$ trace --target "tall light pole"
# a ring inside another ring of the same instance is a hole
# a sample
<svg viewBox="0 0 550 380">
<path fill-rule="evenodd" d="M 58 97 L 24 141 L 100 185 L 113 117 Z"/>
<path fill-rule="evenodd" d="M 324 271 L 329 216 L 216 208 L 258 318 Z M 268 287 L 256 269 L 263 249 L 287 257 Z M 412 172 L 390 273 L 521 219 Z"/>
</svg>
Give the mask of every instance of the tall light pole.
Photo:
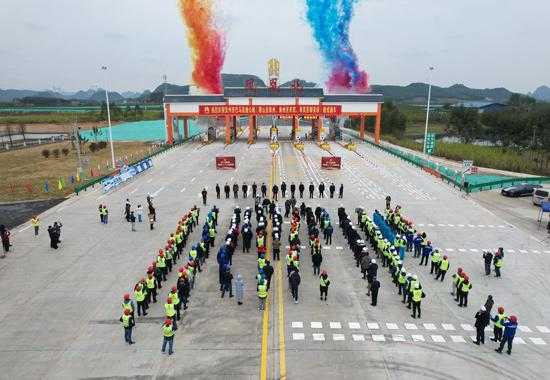
<svg viewBox="0 0 550 380">
<path fill-rule="evenodd" d="M 113 170 L 114 170 L 116 166 L 115 159 L 113 143 L 112 132 L 112 128 L 110 114 L 110 109 L 108 93 L 107 87 L 107 77 L 106 75 L 104 83 L 107 109 L 107 113 L 109 130 L 109 136 L 111 152 L 112 166 Z M 103 66 L 102 65 L 101 70 L 107 71 L 107 66 Z"/>
<path fill-rule="evenodd" d="M 429 115 L 430 110 L 431 90 L 432 85 L 431 82 L 431 73 L 434 69 L 435 68 L 430 66 L 429 68 L 428 75 L 428 83 L 429 87 L 428 92 L 427 106 L 426 115 L 425 130 L 423 148 L 423 153 L 426 154 L 427 135 L 428 131 Z"/>
</svg>

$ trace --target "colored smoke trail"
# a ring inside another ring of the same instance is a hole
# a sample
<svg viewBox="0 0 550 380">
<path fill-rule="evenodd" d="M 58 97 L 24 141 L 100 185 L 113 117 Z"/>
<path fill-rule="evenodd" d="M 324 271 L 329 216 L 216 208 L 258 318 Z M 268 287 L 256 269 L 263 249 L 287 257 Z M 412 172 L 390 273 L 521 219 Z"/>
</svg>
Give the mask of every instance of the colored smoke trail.
<svg viewBox="0 0 550 380">
<path fill-rule="evenodd" d="M 363 93 L 368 91 L 368 76 L 366 72 L 359 68 L 357 58 L 349 40 L 349 27 L 353 12 L 353 6 L 359 0 L 306 0 L 306 17 L 312 28 L 314 37 L 319 45 L 323 58 L 331 72 L 326 84 L 330 91 L 356 92 Z"/>
<path fill-rule="evenodd" d="M 208 93 L 223 93 L 223 88 L 221 73 L 225 56 L 225 43 L 222 32 L 216 26 L 213 12 L 214 4 L 213 0 L 179 0 L 181 14 L 187 26 L 187 38 L 192 51 L 193 70 L 192 77 L 194 84 L 203 90 Z"/>
</svg>

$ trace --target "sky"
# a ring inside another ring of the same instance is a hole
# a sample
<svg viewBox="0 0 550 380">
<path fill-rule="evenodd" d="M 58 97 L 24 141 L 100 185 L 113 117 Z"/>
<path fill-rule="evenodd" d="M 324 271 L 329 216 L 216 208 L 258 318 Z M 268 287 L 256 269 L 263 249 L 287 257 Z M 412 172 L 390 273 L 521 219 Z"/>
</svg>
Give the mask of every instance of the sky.
<svg viewBox="0 0 550 380">
<path fill-rule="evenodd" d="M 528 92 L 543 84 L 550 85 L 550 2 L 546 0 L 357 0 L 354 17 L 350 27 L 351 41 L 363 67 L 368 71 L 372 84 L 405 84 L 428 81 L 428 67 L 433 65 L 432 79 L 434 84 L 444 86 L 460 83 L 477 88 L 505 87 L 513 91 Z M 106 86 L 117 91 L 140 91 L 157 87 L 165 73 L 170 83 L 189 84 L 192 69 L 185 27 L 179 13 L 176 0 L 2 0 L 0 6 L 0 88 L 35 89 L 59 88 L 68 91 Z M 223 72 L 255 74 L 265 79 L 267 75 L 267 59 L 274 57 L 281 61 L 281 82 L 298 77 L 323 84 L 327 73 L 305 18 L 305 0 L 217 0 L 217 17 L 226 34 L 227 50 Z M 101 72 L 100 66 L 108 66 L 108 72 Z"/>
</svg>

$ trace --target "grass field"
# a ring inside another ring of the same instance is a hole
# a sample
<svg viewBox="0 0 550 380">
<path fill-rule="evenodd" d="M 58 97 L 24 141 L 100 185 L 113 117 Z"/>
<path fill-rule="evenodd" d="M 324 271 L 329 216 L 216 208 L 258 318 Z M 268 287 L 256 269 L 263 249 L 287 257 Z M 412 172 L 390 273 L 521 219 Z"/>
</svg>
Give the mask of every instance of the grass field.
<svg viewBox="0 0 550 380">
<path fill-rule="evenodd" d="M 0 114 L 0 124 L 14 125 L 25 124 L 72 124 L 76 121 L 80 122 L 96 122 L 100 120 L 100 112 L 96 111 L 91 111 L 89 112 L 82 112 L 78 113 L 70 112 L 32 113 L 18 113 Z M 130 113 L 125 117 L 123 113 L 118 116 L 113 113 L 111 114 L 112 121 L 130 121 L 153 120 L 163 118 L 162 111 L 154 110 L 145 110 L 142 115 L 135 115 Z"/>
<path fill-rule="evenodd" d="M 75 183 L 71 184 L 69 176 L 76 176 L 77 158 L 76 150 L 72 149 L 70 141 L 65 143 L 52 144 L 8 152 L 0 153 L 0 196 L 0 202 L 5 202 L 25 200 L 58 198 L 66 196 L 74 191 Z M 116 159 L 126 159 L 133 161 L 149 153 L 149 145 L 142 142 L 115 142 L 114 146 Z M 106 166 L 110 161 L 110 151 L 109 147 L 93 153 L 89 151 L 87 143 L 83 150 L 90 162 L 89 167 L 85 168 L 81 180 L 83 181 L 90 176 L 90 168 L 99 169 L 100 174 L 106 174 L 111 170 Z M 52 156 L 44 158 L 41 153 L 44 148 L 51 151 L 56 148 L 60 150 L 64 148 L 70 149 L 66 157 L 61 153 L 58 159 Z M 59 177 L 64 178 L 65 186 L 62 190 L 58 189 L 58 181 Z M 49 185 L 49 192 L 45 192 L 43 187 L 46 180 Z"/>
</svg>

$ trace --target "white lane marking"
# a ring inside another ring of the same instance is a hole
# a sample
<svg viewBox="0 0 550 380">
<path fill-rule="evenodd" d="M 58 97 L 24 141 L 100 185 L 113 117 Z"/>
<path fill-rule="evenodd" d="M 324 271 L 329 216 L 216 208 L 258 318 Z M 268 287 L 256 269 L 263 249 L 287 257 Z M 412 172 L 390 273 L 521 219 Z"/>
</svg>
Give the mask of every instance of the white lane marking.
<svg viewBox="0 0 550 380">
<path fill-rule="evenodd" d="M 469 250 L 472 252 L 478 252 L 478 249 L 473 248 Z"/>
<path fill-rule="evenodd" d="M 329 250 L 333 247 L 329 246 L 323 246 L 323 249 L 327 250 L 328 249 Z"/>
<path fill-rule="evenodd" d="M 550 250 L 545 250 L 542 252 L 546 253 L 550 253 Z"/>
<path fill-rule="evenodd" d="M 187 188 L 182 188 L 180 191 L 180 193 L 183 193 L 186 189 Z"/>
<path fill-rule="evenodd" d="M 529 251 L 521 249 L 519 251 L 522 253 L 526 253 Z"/>
<path fill-rule="evenodd" d="M 323 328 L 322 322 L 311 322 L 310 325 L 311 328 L 319 329 Z"/>
<path fill-rule="evenodd" d="M 406 340 L 404 335 L 398 334 L 393 334 L 392 336 L 392 340 L 395 342 L 405 342 Z"/>
<path fill-rule="evenodd" d="M 137 188 L 133 190 L 129 193 L 130 195 L 135 193 L 138 189 L 139 188 Z"/>
<path fill-rule="evenodd" d="M 384 342 L 386 340 L 384 335 L 372 335 L 372 340 L 376 342 Z"/>
<path fill-rule="evenodd" d="M 481 227 L 485 227 L 485 225 L 481 224 L 479 225 L 476 226 L 483 228 Z"/>
<path fill-rule="evenodd" d="M 145 182 L 150 183 L 151 183 L 153 179 L 151 178 Z"/>
<path fill-rule="evenodd" d="M 525 340 L 523 338 L 519 337 L 516 336 L 514 339 L 513 343 L 516 344 L 526 344 Z"/>
<path fill-rule="evenodd" d="M 424 336 L 422 335 L 411 335 L 411 336 L 413 340 L 413 342 L 424 342 L 425 340 Z"/>
<path fill-rule="evenodd" d="M 160 192 L 164 190 L 165 187 L 163 185 L 162 187 L 158 189 L 158 190 L 151 194 L 151 196 L 156 197 Z"/>
<path fill-rule="evenodd" d="M 104 198 L 107 194 L 103 194 L 98 197 L 95 199 L 98 200 Z"/>
<path fill-rule="evenodd" d="M 463 224 L 458 224 L 458 227 L 465 227 L 465 225 Z"/>
<path fill-rule="evenodd" d="M 466 249 L 461 248 L 457 250 L 460 252 L 466 252 Z"/>
<path fill-rule="evenodd" d="M 354 341 L 365 341 L 365 336 L 362 334 L 352 334 L 352 337 Z"/>
<path fill-rule="evenodd" d="M 350 329 L 360 329 L 360 323 L 356 322 L 349 322 L 348 325 Z"/>
<path fill-rule="evenodd" d="M 428 225 L 429 227 L 433 227 L 436 225 L 429 223 Z"/>
<path fill-rule="evenodd" d="M 32 226 L 30 225 L 27 226 L 23 228 L 18 231 L 20 233 L 30 228 Z"/>
<path fill-rule="evenodd" d="M 508 249 L 508 252 L 513 253 L 515 253 L 515 250 L 513 249 Z"/>
<path fill-rule="evenodd" d="M 199 172 L 200 173 L 202 173 L 203 172 L 202 168 Z"/>
<path fill-rule="evenodd" d="M 466 342 L 463 336 L 457 335 L 451 335 L 451 340 L 455 343 L 466 343 Z"/>
<path fill-rule="evenodd" d="M 527 326 L 523 325 L 519 325 L 518 328 L 520 331 L 528 333 L 530 333 L 533 331 Z"/>
<path fill-rule="evenodd" d="M 345 335 L 343 334 L 333 334 L 333 340 L 336 341 L 344 341 L 345 339 Z"/>
<path fill-rule="evenodd" d="M 367 322 L 367 328 L 371 330 L 378 330 L 379 328 L 379 324 L 375 322 Z"/>
<path fill-rule="evenodd" d="M 341 329 L 342 327 L 340 322 L 329 322 L 329 325 L 331 329 Z"/>
<path fill-rule="evenodd" d="M 398 328 L 397 324 L 393 323 L 386 323 L 386 327 L 390 330 L 397 330 Z"/>
<path fill-rule="evenodd" d="M 293 340 L 305 340 L 305 334 L 303 333 L 293 333 L 292 336 Z"/>
<path fill-rule="evenodd" d="M 546 343 L 542 338 L 534 337 L 530 337 L 529 339 L 536 345 L 546 345 Z"/>
<path fill-rule="evenodd" d="M 230 180 L 230 182 L 234 180 L 234 177 L 231 177 Z"/>
<path fill-rule="evenodd" d="M 336 246 L 336 248 L 335 246 L 336 250 L 341 250 L 344 248 L 341 246 Z"/>
<path fill-rule="evenodd" d="M 532 250 L 533 253 L 540 254 L 540 251 L 536 250 Z"/>
<path fill-rule="evenodd" d="M 442 323 L 442 326 L 444 330 L 449 330 L 447 331 L 455 330 L 455 329 L 454 325 L 450 324 Z"/>
<path fill-rule="evenodd" d="M 548 327 L 544 326 L 536 326 L 537 329 L 542 333 L 550 333 L 550 329 Z"/>
<path fill-rule="evenodd" d="M 474 327 L 470 324 L 461 324 L 462 329 L 466 331 L 474 331 Z"/>
<path fill-rule="evenodd" d="M 316 341 L 325 341 L 325 338 L 324 333 L 313 333 L 312 336 L 313 336 L 313 340 Z"/>
<path fill-rule="evenodd" d="M 453 227 L 456 225 L 452 224 L 448 224 L 449 227 Z"/>
<path fill-rule="evenodd" d="M 493 228 L 495 228 L 495 226 L 491 224 L 489 224 L 488 227 Z"/>
<path fill-rule="evenodd" d="M 191 180 L 191 182 L 194 182 L 196 178 L 197 177 L 193 177 Z"/>
<path fill-rule="evenodd" d="M 435 325 L 436 324 L 430 323 L 423 323 L 424 328 L 427 330 L 435 330 L 437 329 Z"/>
<path fill-rule="evenodd" d="M 404 325 L 407 330 L 417 330 L 418 328 L 415 324 L 411 323 L 405 323 Z"/>
<path fill-rule="evenodd" d="M 444 224 L 438 224 L 438 226 L 443 227 L 447 225 Z"/>
<path fill-rule="evenodd" d="M 475 228 L 475 225 L 469 224 L 468 225 L 468 226 L 473 228 L 474 226 Z"/>
<path fill-rule="evenodd" d="M 296 321 L 298 322 L 292 322 L 292 328 L 303 328 L 303 322 L 300 322 Z"/>
<path fill-rule="evenodd" d="M 432 340 L 433 341 L 438 343 L 442 343 L 446 342 L 443 336 L 439 335 L 432 335 L 430 336 Z"/>
<path fill-rule="evenodd" d="M 454 249 L 452 248 L 445 248 L 445 250 L 450 252 L 454 252 Z"/>
</svg>

